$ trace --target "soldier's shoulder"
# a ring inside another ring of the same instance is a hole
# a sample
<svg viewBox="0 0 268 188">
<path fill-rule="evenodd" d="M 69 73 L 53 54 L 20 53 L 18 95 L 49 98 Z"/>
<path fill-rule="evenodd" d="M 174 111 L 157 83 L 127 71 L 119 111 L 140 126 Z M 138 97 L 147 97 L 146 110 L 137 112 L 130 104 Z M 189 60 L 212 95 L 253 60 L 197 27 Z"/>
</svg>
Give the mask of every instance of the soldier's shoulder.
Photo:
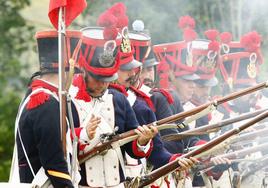
<svg viewBox="0 0 268 188">
<path fill-rule="evenodd" d="M 125 87 L 117 84 L 109 84 L 109 92 L 112 94 L 118 95 L 116 94 L 120 95 L 123 94 L 124 96 L 128 96 L 127 92 L 126 91 Z M 121 94 L 118 94 L 119 93 Z"/>
<path fill-rule="evenodd" d="M 169 90 L 168 90 L 161 88 L 155 88 L 152 90 L 152 94 L 155 98 L 159 99 L 163 99 L 167 100 L 169 104 L 173 104 L 174 103 L 174 99 L 172 95 Z"/>
<path fill-rule="evenodd" d="M 42 88 L 37 90 L 31 91 L 33 92 L 29 94 L 27 103 L 26 108 L 27 110 L 31 110 L 36 109 L 40 107 L 45 105 L 46 106 L 52 105 L 56 103 L 58 104 L 58 100 L 56 98 L 57 96 L 50 91 L 46 89 L 42 89 Z"/>
</svg>

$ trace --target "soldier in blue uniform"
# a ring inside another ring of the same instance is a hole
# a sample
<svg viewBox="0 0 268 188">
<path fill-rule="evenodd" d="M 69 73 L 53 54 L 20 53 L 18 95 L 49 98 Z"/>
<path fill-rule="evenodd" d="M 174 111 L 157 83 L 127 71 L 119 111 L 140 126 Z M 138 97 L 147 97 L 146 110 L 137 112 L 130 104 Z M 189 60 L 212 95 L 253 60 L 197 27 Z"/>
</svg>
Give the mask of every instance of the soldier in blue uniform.
<svg viewBox="0 0 268 188">
<path fill-rule="evenodd" d="M 119 77 L 117 81 L 121 86 L 125 92 L 130 103 L 136 115 L 138 122 L 142 125 L 151 123 L 157 120 L 156 119 L 154 111 L 157 110 L 152 101 L 150 97 L 143 92 L 137 87 L 139 80 L 140 71 L 142 63 L 134 58 L 132 53 L 133 53 L 131 48 L 127 48 L 127 46 L 131 46 L 138 47 L 135 45 L 130 44 L 129 38 L 133 42 L 132 34 L 140 36 L 140 33 L 133 33 L 130 30 L 129 35 L 125 34 L 129 32 L 124 31 L 125 27 L 123 30 L 124 33 L 123 37 L 123 41 L 120 46 L 121 53 L 123 53 L 121 60 L 119 71 L 118 70 Z M 155 169 L 160 167 L 172 160 L 173 160 L 177 157 L 168 151 L 168 147 L 164 147 L 163 142 L 158 134 L 153 140 L 154 147 L 151 154 L 147 159 L 147 160 L 153 167 Z M 184 167 L 189 166 L 195 162 L 195 159 L 183 159 L 178 162 Z M 141 51 L 138 53 L 142 56 L 147 53 L 145 49 L 145 53 L 141 53 Z M 135 167 L 132 162 L 130 169 Z M 138 166 L 140 162 L 135 162 L 136 166 Z M 115 87 L 119 88 L 119 86 L 114 85 L 111 87 Z M 149 48 L 145 44 L 144 48 Z M 139 51 L 136 47 L 135 52 Z M 145 37 L 144 33 L 142 36 Z M 178 148 L 175 149 L 178 151 Z M 176 145 L 178 144 L 174 142 Z"/>
<path fill-rule="evenodd" d="M 140 125 L 145 125 L 156 121 L 155 115 L 153 111 L 155 108 L 149 96 L 132 86 L 139 80 L 139 71 L 141 67 L 142 63 L 135 59 L 131 51 L 127 52 L 126 50 L 126 46 L 122 44 L 130 45 L 130 42 L 128 36 L 124 35 L 128 38 L 123 38 L 124 42 L 123 41 L 119 49 L 123 52 L 121 53 L 125 52 L 123 58 L 121 58 L 121 62 L 120 67 L 118 72 L 119 76 L 117 81 L 124 89 L 126 87 L 127 97 L 134 111 L 138 121 Z M 169 162 L 171 155 L 163 146 L 163 144 L 158 134 L 153 140 L 154 147 L 151 154 L 148 158 L 148 161 L 152 164 L 154 168 L 158 168 Z M 129 49 L 132 50 L 134 49 Z"/>
<path fill-rule="evenodd" d="M 202 58 L 196 58 L 195 53 L 206 57 L 208 49 L 204 50 L 204 45 L 201 45 L 201 49 L 196 49 L 195 46 L 197 45 L 195 41 L 197 35 L 193 29 L 195 24 L 193 19 L 188 16 L 180 18 L 179 25 L 183 30 L 184 40 L 172 43 L 161 44 L 153 46 L 154 52 L 157 58 L 160 63 L 157 68 L 160 79 L 160 85 L 165 88 L 172 89 L 176 91 L 176 93 L 173 93 L 174 103 L 171 108 L 174 113 L 178 113 L 182 111 L 186 111 L 191 109 L 196 106 L 189 101 L 194 93 L 195 85 L 195 81 L 200 79 L 200 76 L 195 72 L 198 70 L 198 66 L 202 66 L 205 61 L 203 63 Z M 205 140 L 201 140 L 195 136 L 183 140 L 186 147 L 202 144 L 206 142 Z M 190 124 L 181 131 L 193 128 L 196 126 L 196 121 L 189 123 Z M 222 174 L 211 170 L 210 172 L 214 178 L 217 178 Z M 225 163 L 225 161 L 221 159 L 218 161 L 216 157 L 212 159 L 216 164 Z M 209 62 L 212 69 L 214 64 L 214 59 L 211 59 Z M 193 186 L 205 185 L 200 183 L 193 182 Z M 209 74 L 215 73 L 214 69 L 210 70 L 206 70 Z M 218 47 L 213 43 L 211 51 Z M 208 55 L 210 55 L 215 58 L 213 51 Z M 203 66 L 201 70 L 205 70 L 204 69 Z"/>
<path fill-rule="evenodd" d="M 147 61 L 148 55 L 152 56 L 153 53 L 150 53 L 151 47 L 151 39 L 149 35 L 142 29 L 144 26 L 142 20 L 137 20 L 132 23 L 133 30 L 129 32 L 129 37 L 132 45 L 134 49 L 134 58 L 143 64 L 141 68 L 141 64 L 137 71 L 133 71 L 133 79 L 135 75 L 135 79 L 132 84 L 134 89 L 143 93 L 148 96 L 152 104 L 148 106 L 153 106 L 152 109 L 155 115 L 157 120 L 161 120 L 162 119 L 170 116 L 173 114 L 170 108 L 170 105 L 173 101 L 172 97 L 169 92 L 163 89 L 153 88 L 147 86 L 143 83 L 142 76 L 140 79 L 140 75 L 144 75 L 144 71 L 151 68 L 153 69 L 157 63 L 153 62 L 154 60 Z M 163 141 L 164 145 L 167 150 L 172 154 L 176 154 L 183 151 L 183 146 L 182 142 L 178 141 Z M 170 134 L 175 134 L 179 131 L 175 128 L 172 129 L 160 130 L 160 135 L 162 136 Z M 146 78 L 148 75 L 147 81 L 154 85 L 154 79 L 150 74 L 146 74 Z M 151 81 L 153 78 L 153 82 Z"/>
<path fill-rule="evenodd" d="M 84 87 L 77 88 L 77 92 L 75 104 L 80 107 L 79 111 L 80 115 L 80 125 L 83 126 L 92 113 L 93 115 L 102 118 L 97 128 L 95 137 L 87 140 L 88 145 L 79 152 L 82 153 L 91 149 L 100 142 L 100 136 L 103 134 L 118 134 L 135 129 L 138 135 L 137 139 L 120 147 L 111 149 L 106 152 L 91 158 L 81 165 L 81 174 L 82 178 L 80 184 L 81 186 L 100 187 L 124 187 L 123 182 L 125 179 L 125 168 L 123 157 L 125 153 L 134 158 L 149 157 L 153 145 L 151 140 L 157 132 L 157 129 L 143 126 L 139 126 L 135 114 L 125 96 L 121 93 L 113 89 L 108 89 L 109 84 L 118 78 L 117 72 L 119 67 L 118 54 L 118 47 L 122 39 L 117 34 L 117 30 L 110 27 L 101 28 L 91 27 L 83 29 L 83 38 L 80 62 L 83 73 L 79 76 L 85 84 L 79 84 Z M 101 24 L 106 20 L 110 20 L 113 16 L 111 12 L 105 11 L 98 20 L 99 26 L 108 26 Z M 85 101 L 86 95 L 90 95 L 92 99 L 89 101 Z"/>
<path fill-rule="evenodd" d="M 69 187 L 74 187 L 68 171 L 68 165 L 64 156 L 61 139 L 60 116 L 58 93 L 58 35 L 57 31 L 43 31 L 41 32 L 37 32 L 36 36 L 38 45 L 40 67 L 40 71 L 33 75 L 27 93 L 20 106 L 16 122 L 16 141 L 18 154 L 18 158 L 20 182 L 25 183 L 30 183 L 34 180 L 41 178 L 37 173 L 42 172 L 41 168 L 45 170 L 43 176 L 47 176 L 54 187 L 62 188 Z M 66 39 L 70 44 L 67 51 L 69 52 L 68 57 L 73 57 L 76 59 L 77 52 L 80 48 L 79 40 L 81 39 L 81 31 L 67 31 Z M 75 110 L 74 106 L 72 106 L 74 123 L 77 127 L 79 125 L 77 112 Z M 69 70 L 67 66 L 65 70 Z"/>
<path fill-rule="evenodd" d="M 161 62 L 157 66 L 157 70 L 159 82 L 159 87 L 169 90 L 172 96 L 174 103 L 170 104 L 170 108 L 173 114 L 176 114 L 188 109 L 184 109 L 182 105 L 186 104 L 190 100 L 193 93 L 194 87 L 194 80 L 200 78 L 195 73 L 196 67 L 190 63 L 187 63 L 187 40 L 179 41 L 179 42 L 159 44 L 153 46 L 154 53 L 156 57 L 158 62 Z M 189 137 L 189 138 L 182 140 L 183 144 L 183 149 L 189 147 L 205 143 L 205 142 L 197 137 Z M 181 132 L 190 128 L 186 127 L 182 129 L 181 128 L 177 129 Z M 176 122 L 179 123 L 183 120 Z"/>
</svg>

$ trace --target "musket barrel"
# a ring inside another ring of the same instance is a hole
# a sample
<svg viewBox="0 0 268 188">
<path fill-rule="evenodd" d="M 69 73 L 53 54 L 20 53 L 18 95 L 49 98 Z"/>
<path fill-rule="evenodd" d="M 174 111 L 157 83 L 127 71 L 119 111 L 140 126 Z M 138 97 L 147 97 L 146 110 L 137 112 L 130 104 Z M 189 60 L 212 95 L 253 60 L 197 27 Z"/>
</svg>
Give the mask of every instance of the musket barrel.
<svg viewBox="0 0 268 188">
<path fill-rule="evenodd" d="M 181 120 L 192 115 L 197 113 L 203 110 L 209 106 L 211 104 L 209 103 L 207 104 L 205 104 L 197 107 L 188 111 L 184 111 L 165 118 L 157 121 L 156 124 L 158 125 L 166 123 L 171 123 L 176 121 Z"/>
<path fill-rule="evenodd" d="M 202 135 L 211 132 L 216 129 L 217 130 L 222 127 L 227 125 L 241 121 L 247 119 L 254 117 L 259 114 L 260 114 L 268 109 L 263 109 L 253 112 L 249 112 L 241 115 L 237 117 L 227 119 L 217 123 L 210 124 L 195 128 L 195 129 L 188 130 L 181 133 L 170 135 L 163 136 L 162 139 L 165 140 L 170 141 L 175 140 L 179 140 L 189 136 L 198 135 Z M 210 132 L 207 132 L 208 131 Z"/>
<path fill-rule="evenodd" d="M 264 119 L 268 116 L 268 111 L 266 111 L 256 117 L 248 122 L 238 127 L 227 132 L 213 140 L 212 140 L 201 146 L 197 149 L 192 151 L 182 156 L 184 158 L 188 158 L 193 157 L 212 148 L 222 142 L 228 138 L 253 125 L 259 121 L 263 120 Z M 145 186 L 150 184 L 159 178 L 166 175 L 174 170 L 179 167 L 178 160 L 180 159 L 178 159 L 161 167 L 145 176 L 144 177 L 141 182 L 139 186 L 141 188 Z"/>
<path fill-rule="evenodd" d="M 247 133 L 244 134 L 239 136 L 238 138 L 233 141 L 234 142 L 238 142 L 246 140 L 251 140 L 256 138 L 257 137 L 264 137 L 268 135 L 268 128 L 264 128 L 264 129 L 257 130 L 253 132 Z"/>
<path fill-rule="evenodd" d="M 221 154 L 223 155 L 218 155 L 218 157 L 225 158 L 227 158 L 231 160 L 234 159 L 238 159 L 244 157 L 249 154 L 267 149 L 268 145 L 268 143 L 264 143 L 266 144 L 263 144 L 256 146 L 248 148 L 247 148 L 240 150 L 229 153 Z M 207 163 L 209 164 L 202 165 L 195 170 L 203 170 L 212 166 L 214 166 L 214 163 L 212 162 Z"/>
<path fill-rule="evenodd" d="M 64 6 L 59 8 L 58 25 L 58 59 L 59 67 L 58 65 L 59 79 L 59 101 L 60 117 L 61 135 L 62 143 L 62 147 L 64 154 L 65 158 L 67 157 L 66 140 L 66 134 L 67 130 L 66 125 L 67 127 L 66 116 L 66 100 L 65 81 L 65 64 L 66 58 L 65 49 L 66 45 L 65 40 L 65 10 Z"/>
<path fill-rule="evenodd" d="M 255 86 L 250 87 L 230 94 L 226 96 L 220 98 L 205 104 L 199 106 L 191 110 L 182 112 L 171 116 L 158 121 L 157 120 L 157 125 L 165 123 L 169 123 L 186 118 L 187 117 L 197 113 L 203 110 L 208 107 L 208 106 L 213 104 L 216 105 L 222 104 L 229 101 L 237 98 L 248 94 L 259 90 L 264 88 L 267 87 L 267 82 L 263 82 L 263 83 L 258 84 Z"/>
<path fill-rule="evenodd" d="M 243 173 L 242 180 L 241 179 L 242 182 L 248 178 L 248 176 L 249 176 L 262 169 L 266 167 L 267 167 L 268 163 L 268 159 L 267 155 L 266 158 L 264 155 L 264 159 L 260 160 L 256 162 L 257 164 L 252 167 L 251 165 L 250 169 L 249 167 L 246 173 L 244 175 Z"/>
<path fill-rule="evenodd" d="M 259 151 L 263 151 L 261 150 L 267 149 L 268 145 L 268 143 L 263 143 L 265 144 L 259 144 L 261 145 L 251 147 L 229 153 L 223 154 L 218 156 L 225 158 L 231 159 L 240 158 L 252 153 Z"/>
<path fill-rule="evenodd" d="M 239 97 L 246 95 L 250 93 L 255 92 L 264 88 L 268 87 L 267 82 L 263 82 L 263 83 L 258 84 L 254 86 L 244 89 L 243 90 L 232 93 L 217 100 L 218 104 L 221 104 Z"/>
</svg>

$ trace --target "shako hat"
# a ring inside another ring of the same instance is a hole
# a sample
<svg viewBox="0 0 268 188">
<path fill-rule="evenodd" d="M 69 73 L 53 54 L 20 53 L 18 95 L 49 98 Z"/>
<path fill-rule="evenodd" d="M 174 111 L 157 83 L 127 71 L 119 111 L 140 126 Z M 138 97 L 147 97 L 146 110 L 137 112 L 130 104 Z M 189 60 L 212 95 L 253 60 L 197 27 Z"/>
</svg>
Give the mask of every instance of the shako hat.
<svg viewBox="0 0 268 188">
<path fill-rule="evenodd" d="M 234 87 L 248 87 L 252 85 L 256 84 L 256 80 L 259 70 L 259 66 L 263 63 L 263 59 L 260 48 L 261 42 L 261 36 L 255 31 L 246 34 L 241 37 L 240 41 L 232 41 L 227 44 L 229 48 L 226 53 L 221 56 L 220 67 L 220 71 L 223 78 L 226 84 L 231 89 Z"/>
<path fill-rule="evenodd" d="M 184 16 L 179 19 L 178 25 L 183 31 L 183 40 L 177 42 L 158 44 L 153 46 L 153 51 L 156 58 L 160 63 L 158 66 L 158 73 L 160 78 L 160 82 L 163 82 L 163 84 L 160 83 L 161 87 L 166 87 L 168 80 L 168 74 L 170 70 L 174 75 L 176 77 L 188 80 L 194 80 L 199 79 L 199 76 L 195 74 L 197 67 L 193 65 L 191 61 L 188 61 L 188 43 L 196 39 L 197 35 L 194 30 L 195 26 L 195 21 L 192 17 L 188 16 Z"/>
<path fill-rule="evenodd" d="M 132 29 L 134 30 L 129 31 L 129 38 L 134 51 L 134 58 L 140 62 L 144 63 L 145 59 L 149 56 L 151 49 L 151 38 L 148 33 L 148 31 L 145 31 L 144 28 L 144 24 L 142 20 L 135 20 L 132 24 Z"/>
<path fill-rule="evenodd" d="M 123 27 L 121 35 L 122 35 L 122 41 L 120 45 L 119 53 L 120 59 L 120 70 L 131 70 L 142 66 L 142 63 L 135 59 L 134 56 L 134 49 L 129 38 L 129 34 L 128 29 L 127 27 Z"/>
<path fill-rule="evenodd" d="M 215 29 L 211 29 L 204 32 L 205 35 L 207 39 L 197 39 L 188 43 L 188 48 L 187 52 L 188 52 L 187 56 L 188 56 L 187 60 L 192 64 L 197 67 L 196 75 L 197 74 L 200 78 L 194 82 L 198 83 L 197 84 L 206 86 L 211 87 L 215 86 L 218 84 L 218 80 L 215 75 L 219 63 L 220 51 L 220 44 L 217 40 L 219 37 L 219 32 Z"/>
<path fill-rule="evenodd" d="M 101 14 L 98 20 L 98 25 L 102 27 L 87 27 L 82 29 L 83 34 L 82 41 L 81 53 L 80 58 L 80 63 L 83 68 L 93 77 L 98 80 L 109 82 L 116 80 L 118 77 L 117 72 L 119 68 L 119 64 L 118 49 L 121 41 L 121 37 L 118 32 L 117 26 L 117 18 L 108 11 L 106 11 L 102 14 Z"/>
<path fill-rule="evenodd" d="M 58 65 L 59 67 L 58 60 L 58 32 L 55 30 L 46 30 L 44 31 L 38 31 L 35 36 L 35 37 L 37 41 L 38 52 L 39 56 L 40 70 L 42 74 L 47 73 L 54 73 L 58 72 Z M 65 57 L 65 70 L 68 71 L 69 69 L 69 61 L 71 58 L 76 62 L 79 51 L 81 46 L 81 43 L 82 31 L 68 30 L 66 32 L 65 48 L 64 52 L 66 52 Z"/>
</svg>

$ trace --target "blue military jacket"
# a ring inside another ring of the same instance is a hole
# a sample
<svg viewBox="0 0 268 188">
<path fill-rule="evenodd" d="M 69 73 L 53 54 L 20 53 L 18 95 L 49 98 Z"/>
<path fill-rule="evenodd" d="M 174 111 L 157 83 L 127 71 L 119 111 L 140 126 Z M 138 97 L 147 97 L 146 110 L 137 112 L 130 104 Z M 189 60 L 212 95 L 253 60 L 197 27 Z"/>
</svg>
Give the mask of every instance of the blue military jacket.
<svg viewBox="0 0 268 188">
<path fill-rule="evenodd" d="M 67 165 L 64 156 L 62 148 L 59 109 L 59 101 L 50 94 L 40 92 L 32 96 L 28 103 L 24 108 L 20 117 L 18 128 L 20 132 L 21 138 L 31 165 L 36 174 L 41 167 L 42 166 L 45 170 L 46 174 L 54 187 L 73 187 L 73 186 L 69 178 L 64 178 L 65 176 L 60 177 L 50 172 L 56 172 L 69 176 Z M 17 132 L 16 139 L 17 146 L 19 167 L 20 181 L 24 183 L 32 183 L 33 177 L 30 168 L 23 151 L 22 145 Z M 35 80 L 32 85 L 50 90 L 55 93 L 57 93 L 57 88 L 41 80 Z M 77 127 L 79 122 L 78 115 L 73 104 L 72 108 L 74 123 Z M 26 97 L 33 91 L 31 87 L 27 92 Z"/>
</svg>

